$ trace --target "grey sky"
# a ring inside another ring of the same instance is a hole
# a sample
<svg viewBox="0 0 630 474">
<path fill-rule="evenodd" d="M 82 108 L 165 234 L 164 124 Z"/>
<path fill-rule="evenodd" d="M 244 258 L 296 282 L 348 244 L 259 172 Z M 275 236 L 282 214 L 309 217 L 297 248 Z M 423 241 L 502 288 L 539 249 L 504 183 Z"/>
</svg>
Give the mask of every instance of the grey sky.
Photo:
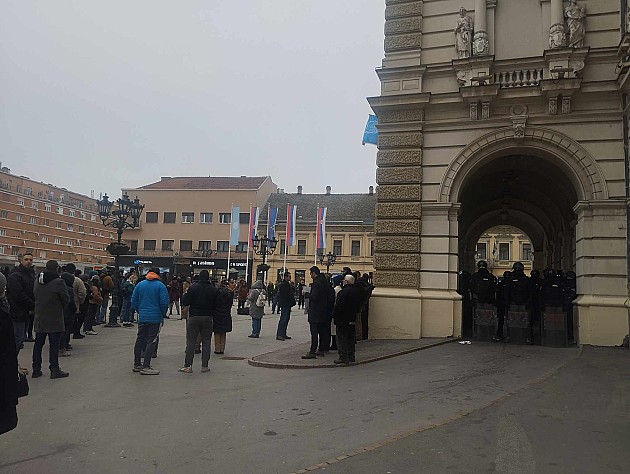
<svg viewBox="0 0 630 474">
<path fill-rule="evenodd" d="M 54 0 L 4 1 L 0 22 L 0 160 L 15 173 L 87 194 L 92 190 L 117 195 L 121 187 L 137 186 L 159 180 L 160 176 L 193 175 L 271 175 L 277 185 L 292 193 L 300 183 L 306 192 L 322 192 L 329 183 L 335 192 L 364 192 L 375 182 L 375 146 L 361 146 L 362 132 L 370 110 L 365 98 L 379 94 L 379 81 L 374 71 L 383 58 L 384 0 Z"/>
</svg>

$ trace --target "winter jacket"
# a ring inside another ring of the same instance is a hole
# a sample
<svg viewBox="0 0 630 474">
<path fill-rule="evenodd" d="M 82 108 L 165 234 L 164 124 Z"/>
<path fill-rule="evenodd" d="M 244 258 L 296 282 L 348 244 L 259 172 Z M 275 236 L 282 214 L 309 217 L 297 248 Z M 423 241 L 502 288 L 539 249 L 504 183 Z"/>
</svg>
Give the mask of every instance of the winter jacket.
<svg viewBox="0 0 630 474">
<path fill-rule="evenodd" d="M 218 333 L 226 333 L 232 331 L 232 327 L 231 308 L 233 304 L 233 294 L 226 287 L 221 287 L 218 289 L 213 322 L 213 332 Z"/>
<path fill-rule="evenodd" d="M 289 307 L 293 307 L 296 303 L 295 298 L 293 294 L 293 290 L 289 282 L 284 280 L 279 283 L 277 288 L 278 306 L 281 308 Z"/>
<path fill-rule="evenodd" d="M 18 265 L 9 275 L 7 283 L 7 295 L 9 304 L 11 308 L 11 317 L 17 321 L 26 321 L 29 317 L 29 312 L 34 310 L 35 306 L 33 291 L 36 275 L 33 267 L 27 268 L 22 265 Z"/>
<path fill-rule="evenodd" d="M 0 435 L 14 429 L 17 425 L 17 417 L 16 406 L 18 402 L 17 391 L 17 373 L 18 367 L 13 325 L 12 320 L 8 311 L 8 303 L 3 298 L 0 305 Z"/>
<path fill-rule="evenodd" d="M 101 295 L 99 287 L 96 285 L 92 285 L 91 288 L 91 297 L 89 301 L 89 304 L 96 305 L 101 305 L 103 301 L 103 297 Z"/>
<path fill-rule="evenodd" d="M 167 288 L 161 281 L 157 273 L 149 272 L 144 280 L 138 283 L 134 289 L 131 300 L 131 306 L 138 314 L 138 323 L 161 323 L 168 309 L 169 304 L 169 300 Z"/>
<path fill-rule="evenodd" d="M 193 284 L 182 298 L 182 304 L 185 306 L 189 306 L 189 317 L 200 316 L 214 316 L 216 309 L 216 302 L 218 290 L 209 280 L 201 280 L 197 283 Z"/>
<path fill-rule="evenodd" d="M 35 309 L 34 324 L 33 328 L 36 333 L 51 333 L 64 332 L 65 328 L 64 319 L 64 310 L 70 301 L 70 297 L 65 283 L 56 272 L 45 272 L 40 273 L 34 286 L 33 292 L 35 297 Z"/>
<path fill-rule="evenodd" d="M 264 315 L 264 307 L 257 307 L 256 302 L 260 293 L 266 294 L 263 283 L 263 282 L 259 280 L 254 283 L 250 292 L 247 297 L 247 303 L 249 303 L 249 314 L 252 319 L 262 319 Z"/>
<path fill-rule="evenodd" d="M 65 283 L 72 295 L 71 301 L 66 309 L 69 311 L 73 311 L 76 313 L 80 312 L 80 307 L 86 297 L 87 293 L 84 285 L 80 278 L 74 276 L 74 274 L 67 272 L 62 273 L 62 278 Z"/>
<path fill-rule="evenodd" d="M 328 288 L 325 277 L 322 275 L 318 275 L 314 282 L 308 295 L 309 302 L 308 315 L 308 323 L 322 323 L 327 322 L 330 320 L 328 316 Z"/>
<path fill-rule="evenodd" d="M 356 318 L 361 308 L 362 300 L 361 288 L 354 284 L 344 286 L 338 294 L 333 314 L 334 321 L 336 325 L 345 325 L 356 322 Z"/>
</svg>

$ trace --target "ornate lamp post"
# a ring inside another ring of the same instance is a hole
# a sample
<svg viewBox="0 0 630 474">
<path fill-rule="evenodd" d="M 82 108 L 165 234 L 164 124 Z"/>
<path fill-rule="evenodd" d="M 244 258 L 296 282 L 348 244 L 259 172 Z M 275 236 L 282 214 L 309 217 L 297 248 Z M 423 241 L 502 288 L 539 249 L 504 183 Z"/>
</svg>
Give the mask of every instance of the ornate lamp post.
<svg viewBox="0 0 630 474">
<path fill-rule="evenodd" d="M 319 256 L 319 260 L 321 265 L 326 265 L 326 273 L 329 273 L 329 268 L 335 264 L 336 262 L 336 258 L 337 258 L 336 254 L 329 252 L 325 255 L 321 250 L 318 255 Z"/>
<path fill-rule="evenodd" d="M 252 239 L 252 245 L 254 253 L 262 256 L 262 264 L 257 266 L 257 273 L 262 273 L 263 277 L 267 271 L 271 268 L 266 264 L 266 260 L 267 256 L 273 254 L 276 248 L 278 242 L 275 238 L 269 239 L 266 235 L 261 237 L 257 235 Z"/>
<path fill-rule="evenodd" d="M 121 242 L 123 231 L 127 228 L 135 228 L 139 226 L 139 220 L 145 205 L 140 204 L 137 196 L 132 202 L 126 192 L 122 197 L 116 200 L 117 209 L 111 210 L 114 202 L 110 201 L 106 193 L 101 200 L 97 200 L 99 216 L 104 226 L 111 227 L 117 230 L 117 241 L 110 243 L 107 247 L 107 251 L 115 257 L 115 264 L 114 287 L 112 293 L 112 302 L 109 315 L 109 320 L 105 327 L 121 327 L 118 323 L 118 319 L 120 307 L 119 305 L 120 281 L 119 256 L 128 253 L 129 246 Z M 131 222 L 127 221 L 131 218 Z"/>
</svg>

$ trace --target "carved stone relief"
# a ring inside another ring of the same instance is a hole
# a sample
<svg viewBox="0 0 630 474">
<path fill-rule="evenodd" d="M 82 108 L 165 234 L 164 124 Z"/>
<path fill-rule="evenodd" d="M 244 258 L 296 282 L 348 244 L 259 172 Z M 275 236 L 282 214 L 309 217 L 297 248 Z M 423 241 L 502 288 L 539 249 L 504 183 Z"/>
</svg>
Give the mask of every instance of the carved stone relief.
<svg viewBox="0 0 630 474">
<path fill-rule="evenodd" d="M 565 8 L 564 15 L 567 21 L 568 34 L 569 38 L 568 43 L 568 47 L 581 48 L 583 45 L 585 34 L 585 26 L 586 12 L 584 6 L 577 5 L 576 0 L 570 0 L 569 5 Z"/>
<path fill-rule="evenodd" d="M 558 98 L 556 97 L 550 97 L 549 100 L 549 115 L 556 115 L 557 113 L 557 104 Z"/>
<path fill-rule="evenodd" d="M 490 103 L 488 102 L 483 102 L 482 105 L 482 119 L 484 119 L 485 120 L 490 118 Z"/>
</svg>

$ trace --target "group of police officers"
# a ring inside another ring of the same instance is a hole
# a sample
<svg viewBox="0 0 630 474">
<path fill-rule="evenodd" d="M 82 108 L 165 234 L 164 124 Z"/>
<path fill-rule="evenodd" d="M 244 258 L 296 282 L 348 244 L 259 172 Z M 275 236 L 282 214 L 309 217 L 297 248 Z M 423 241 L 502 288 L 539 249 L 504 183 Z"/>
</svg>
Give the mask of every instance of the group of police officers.
<svg viewBox="0 0 630 474">
<path fill-rule="evenodd" d="M 480 260 L 477 264 L 477 272 L 472 275 L 464 270 L 459 272 L 458 285 L 458 293 L 463 296 L 464 327 L 474 327 L 474 334 L 479 340 L 485 337 L 478 330 L 481 325 L 492 326 L 492 340 L 496 342 L 504 341 L 540 344 L 544 336 L 545 326 L 564 333 L 567 344 L 574 340 L 573 327 L 573 301 L 576 297 L 576 274 L 572 271 L 563 272 L 549 267 L 544 270 L 542 279 L 539 270 L 532 270 L 529 277 L 525 275 L 523 262 L 515 262 L 511 271 L 504 272 L 503 277 L 498 279 L 490 272 L 486 261 Z M 552 318 L 551 314 L 564 315 L 562 319 Z M 520 333 L 522 337 L 515 337 Z"/>
</svg>

